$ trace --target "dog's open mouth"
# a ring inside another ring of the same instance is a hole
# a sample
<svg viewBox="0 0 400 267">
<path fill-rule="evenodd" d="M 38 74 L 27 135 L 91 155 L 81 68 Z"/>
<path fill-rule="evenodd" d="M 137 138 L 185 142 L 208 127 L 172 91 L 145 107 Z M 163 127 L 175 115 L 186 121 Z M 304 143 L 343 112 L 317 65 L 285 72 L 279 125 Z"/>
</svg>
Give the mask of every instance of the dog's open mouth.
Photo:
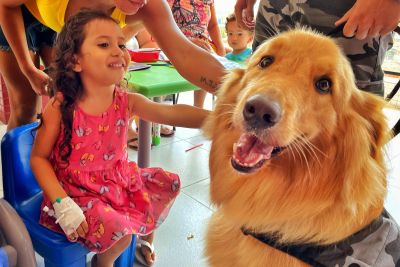
<svg viewBox="0 0 400 267">
<path fill-rule="evenodd" d="M 253 172 L 262 167 L 265 161 L 278 154 L 285 148 L 281 147 L 277 147 L 265 144 L 253 134 L 245 133 L 240 136 L 238 141 L 233 145 L 233 153 L 231 161 L 233 168 L 240 172 L 247 173 Z"/>
</svg>

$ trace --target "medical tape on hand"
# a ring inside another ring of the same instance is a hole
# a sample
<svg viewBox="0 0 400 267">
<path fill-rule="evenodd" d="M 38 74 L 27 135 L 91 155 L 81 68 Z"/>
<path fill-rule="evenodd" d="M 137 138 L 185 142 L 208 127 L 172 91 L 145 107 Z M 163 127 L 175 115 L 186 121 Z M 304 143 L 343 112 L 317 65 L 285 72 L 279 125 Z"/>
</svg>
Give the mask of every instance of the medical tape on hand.
<svg viewBox="0 0 400 267">
<path fill-rule="evenodd" d="M 85 217 L 81 208 L 69 197 L 64 197 L 59 203 L 55 202 L 53 205 L 54 211 L 55 211 L 56 223 L 59 224 L 62 229 L 66 235 L 69 235 L 76 231 L 76 230 L 85 219 Z"/>
</svg>

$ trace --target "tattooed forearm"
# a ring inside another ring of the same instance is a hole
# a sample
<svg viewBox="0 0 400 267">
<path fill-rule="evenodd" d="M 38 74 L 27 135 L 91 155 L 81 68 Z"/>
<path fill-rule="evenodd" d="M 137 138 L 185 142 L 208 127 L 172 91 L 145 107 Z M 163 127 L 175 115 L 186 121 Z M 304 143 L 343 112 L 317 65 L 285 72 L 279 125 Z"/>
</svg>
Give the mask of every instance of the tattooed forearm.
<svg viewBox="0 0 400 267">
<path fill-rule="evenodd" d="M 209 79 L 203 76 L 201 76 L 200 79 L 200 83 L 203 84 L 211 89 L 212 89 L 212 91 L 208 90 L 206 90 L 210 92 L 213 93 L 218 89 L 219 85 L 219 83 L 211 79 Z"/>
</svg>

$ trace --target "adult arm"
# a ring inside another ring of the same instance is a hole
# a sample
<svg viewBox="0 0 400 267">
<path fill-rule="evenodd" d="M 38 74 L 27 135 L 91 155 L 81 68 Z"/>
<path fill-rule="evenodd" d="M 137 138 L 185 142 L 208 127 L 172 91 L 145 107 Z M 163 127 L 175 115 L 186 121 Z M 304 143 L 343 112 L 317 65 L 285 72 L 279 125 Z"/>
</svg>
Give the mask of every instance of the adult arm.
<svg viewBox="0 0 400 267">
<path fill-rule="evenodd" d="M 194 84 L 213 94 L 218 88 L 221 82 L 222 77 L 224 74 L 224 69 L 221 63 L 217 61 L 214 57 L 188 40 L 180 31 L 172 17 L 169 7 L 165 1 L 161 0 L 150 0 L 148 4 L 143 7 L 135 16 L 128 16 L 126 21 L 128 24 L 138 19 L 142 21 L 149 32 L 155 39 L 158 44 L 172 62 L 181 75 Z"/>
<path fill-rule="evenodd" d="M 221 35 L 217 20 L 215 8 L 214 4 L 212 4 L 211 7 L 211 17 L 208 26 L 208 31 L 211 39 L 213 43 L 216 47 L 216 53 L 221 56 L 225 56 L 225 49 L 223 44 Z"/>
<path fill-rule="evenodd" d="M 154 122 L 162 124 L 172 125 L 181 127 L 194 128 L 199 128 L 203 125 L 204 119 L 209 115 L 209 111 L 199 108 L 192 106 L 181 104 L 171 105 L 159 103 L 154 102 L 139 94 L 135 93 L 129 93 L 129 108 L 131 116 L 136 115 L 141 118 L 145 120 Z"/>
<path fill-rule="evenodd" d="M 25 0 L 0 0 L 0 24 L 4 34 L 15 56 L 19 66 L 24 75 L 27 77 L 34 91 L 39 95 L 46 94 L 46 85 L 48 84 L 49 78 L 45 73 L 36 68 L 33 62 L 28 49 L 25 33 L 25 27 L 23 21 L 21 9 L 21 5 L 27 1 Z"/>
<path fill-rule="evenodd" d="M 357 0 L 350 10 L 348 10 L 344 16 L 334 23 L 338 25 L 345 23 L 343 30 L 343 35 L 350 37 L 354 36 L 360 40 L 364 39 L 367 37 L 375 37 L 380 35 L 384 35 L 395 29 L 400 20 L 400 0 Z"/>
<path fill-rule="evenodd" d="M 158 45 L 146 29 L 142 29 L 137 35 L 136 37 L 140 48 L 158 48 Z"/>
</svg>

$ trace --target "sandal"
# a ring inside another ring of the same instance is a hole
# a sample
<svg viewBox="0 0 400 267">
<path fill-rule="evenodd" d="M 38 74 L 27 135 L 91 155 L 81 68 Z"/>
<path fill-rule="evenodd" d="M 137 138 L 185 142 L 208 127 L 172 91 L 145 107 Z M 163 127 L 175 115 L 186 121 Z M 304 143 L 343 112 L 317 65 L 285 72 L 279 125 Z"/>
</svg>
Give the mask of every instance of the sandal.
<svg viewBox="0 0 400 267">
<path fill-rule="evenodd" d="M 149 249 L 151 255 L 152 254 L 154 253 L 154 248 L 153 244 L 150 243 L 145 240 L 138 238 L 137 237 L 136 243 L 135 256 L 135 260 L 141 264 L 145 266 L 151 266 L 154 262 L 149 264 L 146 260 L 145 256 L 143 254 L 141 249 L 142 247 L 143 246 Z"/>
<path fill-rule="evenodd" d="M 164 126 L 162 126 L 160 130 L 160 136 L 163 137 L 170 137 L 174 135 L 175 131 L 174 127 L 173 129 L 170 129 Z"/>
</svg>

